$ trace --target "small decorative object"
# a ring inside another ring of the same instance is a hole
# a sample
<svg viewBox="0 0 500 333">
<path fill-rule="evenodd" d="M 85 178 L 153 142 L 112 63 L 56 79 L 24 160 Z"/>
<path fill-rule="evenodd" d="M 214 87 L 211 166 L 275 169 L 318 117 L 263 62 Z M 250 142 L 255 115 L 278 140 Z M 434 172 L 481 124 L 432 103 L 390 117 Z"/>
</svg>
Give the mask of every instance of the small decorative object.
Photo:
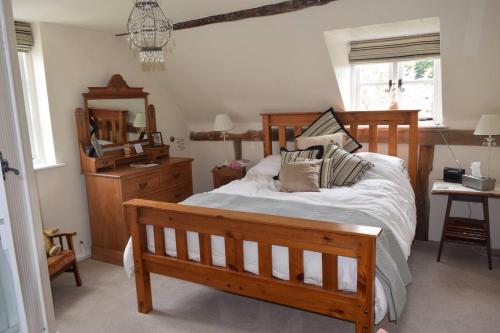
<svg viewBox="0 0 500 333">
<path fill-rule="evenodd" d="M 94 153 L 95 157 L 102 157 L 104 154 L 101 146 L 99 142 L 94 135 L 91 139 L 91 144 L 94 150 Z"/>
<path fill-rule="evenodd" d="M 230 162 L 227 166 L 228 168 L 235 169 L 239 169 L 247 167 L 250 163 L 251 162 L 247 159 L 242 159 L 244 160 L 235 160 Z"/>
<path fill-rule="evenodd" d="M 229 168 L 234 169 L 239 169 L 243 166 L 237 161 L 231 161 L 228 165 Z"/>
<path fill-rule="evenodd" d="M 172 20 L 168 19 L 160 7 L 156 0 L 136 0 L 133 8 L 130 14 L 127 25 L 128 31 L 128 39 L 132 49 L 138 48 L 140 62 L 143 64 L 157 64 L 165 62 L 164 49 L 172 38 L 173 34 L 173 24 Z"/>
<path fill-rule="evenodd" d="M 224 143 L 224 153 L 225 158 L 224 165 L 228 166 L 229 162 L 227 152 L 226 137 L 227 131 L 233 128 L 234 128 L 234 126 L 230 118 L 227 114 L 217 114 L 214 123 L 214 131 L 221 132 L 222 132 L 223 139 Z"/>
<path fill-rule="evenodd" d="M 50 238 L 50 236 L 54 236 L 58 233 L 59 229 L 55 228 L 53 229 L 45 229 L 43 230 L 45 251 L 48 258 L 49 257 L 50 257 L 58 255 L 61 251 L 62 248 L 61 245 L 57 245 L 52 242 Z"/>
<path fill-rule="evenodd" d="M 141 144 L 140 143 L 136 143 L 135 145 L 134 143 L 134 148 L 137 154 L 142 154 L 144 151 Z"/>
<path fill-rule="evenodd" d="M 396 110 L 399 108 L 397 98 L 397 87 L 394 85 L 392 85 L 392 87 L 390 89 L 391 96 L 389 108 L 391 110 Z"/>
<path fill-rule="evenodd" d="M 152 145 L 154 147 L 162 147 L 163 145 L 163 141 L 161 132 L 157 131 L 156 132 L 152 132 L 151 134 L 153 142 Z"/>
<path fill-rule="evenodd" d="M 131 155 L 132 150 L 130 146 L 130 144 L 124 144 L 123 148 L 124 152 L 124 155 L 127 157 Z"/>
<path fill-rule="evenodd" d="M 475 130 L 474 135 L 482 135 L 486 136 L 483 145 L 488 146 L 488 157 L 487 172 L 486 177 L 490 178 L 491 147 L 496 145 L 495 138 L 491 137 L 494 135 L 500 135 L 500 115 L 496 114 L 487 114 L 481 116 L 480 120 Z"/>
<path fill-rule="evenodd" d="M 136 114 L 133 124 L 133 127 L 141 129 L 140 136 L 139 134 L 138 140 L 142 140 L 144 139 L 146 127 L 147 127 L 145 114 L 142 112 Z"/>
</svg>

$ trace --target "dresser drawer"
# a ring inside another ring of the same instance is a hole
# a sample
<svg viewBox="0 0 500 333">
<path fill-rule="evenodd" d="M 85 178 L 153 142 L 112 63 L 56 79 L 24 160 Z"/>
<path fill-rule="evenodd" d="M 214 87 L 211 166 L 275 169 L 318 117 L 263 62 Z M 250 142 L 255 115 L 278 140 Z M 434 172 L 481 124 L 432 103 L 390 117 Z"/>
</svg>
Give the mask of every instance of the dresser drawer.
<svg viewBox="0 0 500 333">
<path fill-rule="evenodd" d="M 138 197 L 142 195 L 159 189 L 160 185 L 160 177 L 158 173 L 153 173 L 125 180 L 123 184 L 123 192 L 126 198 L 134 197 Z"/>
<path fill-rule="evenodd" d="M 142 198 L 150 200 L 167 202 L 176 203 L 183 201 L 189 197 L 193 194 L 192 185 L 191 183 L 184 184 L 178 185 L 167 190 L 163 190 L 143 196 Z"/>
<path fill-rule="evenodd" d="M 169 168 L 161 173 L 160 177 L 160 181 L 161 187 L 171 187 L 180 184 L 187 183 L 192 181 L 191 164 L 184 164 L 177 166 Z"/>
<path fill-rule="evenodd" d="M 95 166 L 96 170 L 109 167 L 113 167 L 115 165 L 115 161 L 114 158 L 97 158 L 95 161 Z"/>
</svg>

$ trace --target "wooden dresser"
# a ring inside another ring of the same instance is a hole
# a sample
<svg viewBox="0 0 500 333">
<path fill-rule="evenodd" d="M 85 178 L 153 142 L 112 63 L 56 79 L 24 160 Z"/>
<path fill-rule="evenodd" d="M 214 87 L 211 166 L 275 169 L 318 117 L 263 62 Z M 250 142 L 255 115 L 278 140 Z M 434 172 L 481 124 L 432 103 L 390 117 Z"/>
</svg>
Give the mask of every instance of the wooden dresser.
<svg viewBox="0 0 500 333">
<path fill-rule="evenodd" d="M 156 112 L 153 105 L 148 104 L 148 93 L 141 88 L 129 87 L 120 74 L 114 74 L 106 87 L 89 87 L 87 92 L 83 94 L 83 108 L 78 108 L 75 113 L 82 173 L 85 177 L 91 234 L 91 258 L 123 266 L 123 253 L 130 235 L 129 227 L 125 221 L 123 203 L 129 199 L 138 198 L 177 203 L 184 200 L 193 194 L 192 185 L 192 159 L 170 157 L 169 146 L 152 140 L 152 133 L 156 133 Z M 147 164 L 156 166 L 140 167 L 136 164 Z M 141 114 L 142 122 L 137 122 L 137 114 Z M 125 153 L 125 145 L 133 147 Z M 139 151 L 134 145 L 143 147 Z"/>
<path fill-rule="evenodd" d="M 160 161 L 160 166 L 145 168 L 132 168 L 127 166 L 94 173 L 84 173 L 86 183 L 90 223 L 92 238 L 92 258 L 119 265 L 123 265 L 123 251 L 130 236 L 129 226 L 125 223 L 123 203 L 133 198 L 140 198 L 177 203 L 184 200 L 193 194 L 192 185 L 192 172 L 191 165 L 192 159 L 171 157 Z"/>
</svg>

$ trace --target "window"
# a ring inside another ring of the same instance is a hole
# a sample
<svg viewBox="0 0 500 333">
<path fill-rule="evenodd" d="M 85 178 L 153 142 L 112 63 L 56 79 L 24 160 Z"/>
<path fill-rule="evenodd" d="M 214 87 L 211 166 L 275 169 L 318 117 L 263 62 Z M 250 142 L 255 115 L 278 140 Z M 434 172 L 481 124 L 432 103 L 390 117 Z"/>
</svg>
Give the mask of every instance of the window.
<svg viewBox="0 0 500 333">
<path fill-rule="evenodd" d="M 392 101 L 392 93 L 391 88 L 395 90 L 395 96 L 399 109 L 420 109 L 419 120 L 424 121 L 433 121 L 440 124 L 442 117 L 440 71 L 440 60 L 436 58 L 423 58 L 405 61 L 378 63 L 355 64 L 351 65 L 351 104 L 357 110 L 386 110 Z"/>
<path fill-rule="evenodd" d="M 23 92 L 29 133 L 29 137 L 32 153 L 33 165 L 35 169 L 56 165 L 53 143 L 52 133 L 50 121 L 50 117 L 47 110 L 40 106 L 40 100 L 37 94 L 37 82 L 35 77 L 35 73 L 32 52 L 18 52 Z"/>
</svg>

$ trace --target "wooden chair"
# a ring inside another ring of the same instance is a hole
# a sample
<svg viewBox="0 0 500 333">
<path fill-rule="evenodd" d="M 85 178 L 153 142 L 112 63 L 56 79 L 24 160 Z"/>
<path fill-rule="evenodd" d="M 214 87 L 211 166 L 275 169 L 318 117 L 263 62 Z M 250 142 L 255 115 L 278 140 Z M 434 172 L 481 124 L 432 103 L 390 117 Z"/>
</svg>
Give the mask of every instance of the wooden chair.
<svg viewBox="0 0 500 333">
<path fill-rule="evenodd" d="M 74 273 L 76 285 L 81 286 L 82 284 L 77 264 L 76 257 L 74 249 L 73 238 L 77 233 L 60 233 L 49 237 L 53 243 L 57 237 L 59 243 L 61 246 L 61 251 L 58 255 L 50 257 L 47 259 L 50 278 L 52 280 L 60 274 L 64 272 L 70 272 Z M 66 237 L 67 250 L 64 246 L 63 237 Z"/>
</svg>

